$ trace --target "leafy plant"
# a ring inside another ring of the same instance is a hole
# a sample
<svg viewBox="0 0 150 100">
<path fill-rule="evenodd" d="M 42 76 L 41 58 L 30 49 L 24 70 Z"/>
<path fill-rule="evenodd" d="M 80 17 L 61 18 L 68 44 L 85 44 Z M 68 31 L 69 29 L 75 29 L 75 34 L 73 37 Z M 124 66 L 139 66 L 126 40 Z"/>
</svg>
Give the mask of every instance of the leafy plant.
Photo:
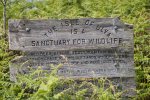
<svg viewBox="0 0 150 100">
<path fill-rule="evenodd" d="M 55 18 L 59 19 L 63 18 L 67 19 L 68 18 L 77 18 L 90 17 L 94 18 L 99 17 L 118 17 L 124 22 L 128 23 L 133 24 L 134 28 L 134 57 L 135 63 L 136 77 L 138 96 L 134 98 L 141 100 L 142 99 L 148 100 L 150 96 L 150 45 L 150 39 L 149 41 L 150 35 L 150 29 L 149 31 L 150 24 L 150 0 L 33 0 L 33 2 L 29 2 L 26 0 L 7 0 L 7 19 L 42 19 Z M 12 51 L 8 50 L 8 41 L 4 37 L 4 33 L 3 26 L 4 25 L 0 24 L 0 99 L 21 99 L 33 97 L 38 94 L 38 88 L 44 86 L 49 87 L 49 81 L 50 77 L 44 78 L 39 77 L 32 80 L 32 75 L 28 75 L 20 76 L 19 81 L 16 83 L 9 81 L 9 67 L 8 63 L 13 57 L 22 54 L 17 51 Z M 51 94 L 50 89 L 46 92 L 45 96 L 50 95 L 54 95 L 52 99 L 67 98 L 67 99 L 73 97 L 69 94 L 67 94 L 70 89 L 69 87 L 68 90 L 60 92 L 61 93 Z M 83 89 L 76 92 L 74 98 L 80 97 L 82 99 L 82 97 L 87 90 Z M 0 15 L 3 15 L 3 7 L 1 3 L 0 8 Z M 0 16 L 0 22 L 3 23 L 3 16 Z M 93 85 L 95 90 L 96 91 L 100 89 Z M 112 98 L 112 95 L 106 92 L 105 96 L 109 94 Z M 59 79 L 58 80 L 53 77 L 56 83 Z M 94 94 L 101 94 L 95 91 Z M 75 82 L 69 80 L 73 84 Z M 93 97 L 98 96 L 93 94 Z M 26 85 L 22 83 L 27 82 Z M 86 84 L 91 84 L 90 82 Z M 53 85 L 59 85 L 55 84 Z"/>
</svg>

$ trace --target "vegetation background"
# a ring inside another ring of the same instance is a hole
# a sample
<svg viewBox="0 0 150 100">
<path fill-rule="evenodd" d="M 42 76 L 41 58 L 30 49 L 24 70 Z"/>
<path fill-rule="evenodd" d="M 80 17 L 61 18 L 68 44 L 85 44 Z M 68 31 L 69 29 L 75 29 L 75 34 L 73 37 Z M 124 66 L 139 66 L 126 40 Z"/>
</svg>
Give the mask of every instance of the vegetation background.
<svg viewBox="0 0 150 100">
<path fill-rule="evenodd" d="M 8 49 L 8 32 L 4 30 L 7 29 L 8 19 L 59 19 L 66 18 L 64 19 L 71 18 L 83 18 L 87 17 L 90 18 L 113 17 L 118 17 L 125 23 L 134 24 L 134 57 L 136 74 L 137 92 L 137 96 L 133 99 L 146 100 L 150 100 L 150 0 L 0 0 L 0 57 L 0 99 L 9 100 L 32 99 L 36 97 L 36 99 L 47 100 L 61 99 L 64 98 L 64 100 L 72 98 L 69 93 L 65 91 L 56 94 L 52 94 L 52 89 L 58 85 L 58 79 L 52 75 L 44 79 L 40 78 L 36 79 L 37 80 L 32 80 L 32 75 L 25 76 L 21 76 L 20 80 L 15 83 L 9 81 L 9 67 L 8 65 L 10 60 L 16 56 L 22 54 L 17 51 L 12 51 Z M 99 95 L 99 98 L 97 94 L 96 98 L 101 100 L 110 100 L 114 99 L 115 100 L 117 96 L 112 95 L 109 91 L 102 92 L 103 97 Z M 76 92 L 74 97 L 78 100 L 84 100 L 83 95 L 86 90 L 82 89 Z M 33 74 L 40 73 L 39 70 Z M 24 81 L 26 81 L 26 85 L 23 84 Z M 101 92 L 98 89 L 96 93 Z M 73 82 L 71 81 L 65 81 L 68 82 Z M 93 93 L 93 98 L 95 96 Z M 94 89 L 97 89 L 95 86 Z"/>
</svg>

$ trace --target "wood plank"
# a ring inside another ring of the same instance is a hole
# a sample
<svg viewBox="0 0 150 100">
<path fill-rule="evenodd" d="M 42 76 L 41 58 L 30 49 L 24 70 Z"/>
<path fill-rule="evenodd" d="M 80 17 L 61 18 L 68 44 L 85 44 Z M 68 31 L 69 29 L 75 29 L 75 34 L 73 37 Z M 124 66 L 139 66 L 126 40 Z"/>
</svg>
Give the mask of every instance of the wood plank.
<svg viewBox="0 0 150 100">
<path fill-rule="evenodd" d="M 13 69 L 17 70 L 21 73 L 28 73 L 28 68 L 36 69 L 40 66 L 43 70 L 51 70 L 51 66 L 49 65 L 54 64 L 56 67 L 58 64 L 62 64 L 62 67 L 58 69 L 58 75 L 61 77 L 79 78 L 104 77 L 133 77 L 135 76 L 133 56 L 133 52 L 131 51 L 119 49 L 93 49 L 89 50 L 78 50 L 58 51 L 36 51 L 26 52 L 25 55 L 18 59 L 13 60 L 11 66 Z M 15 71 L 11 71 L 12 74 Z M 19 67 L 14 67 L 17 66 Z"/>
<path fill-rule="evenodd" d="M 128 49 L 129 48 L 133 48 L 133 34 L 132 29 L 129 28 L 118 19 L 116 18 L 100 18 L 96 19 L 92 18 L 84 18 L 82 19 L 71 19 L 51 20 L 9 20 L 9 48 L 12 50 L 33 51 L 54 50 L 64 50 L 85 49 L 90 49 L 107 48 L 111 48 L 115 47 L 120 48 L 124 48 Z"/>
<path fill-rule="evenodd" d="M 118 18 L 82 18 L 80 19 L 76 19 L 40 20 L 9 20 L 9 48 L 12 50 L 20 50 L 25 53 L 22 57 L 17 57 L 10 62 L 10 77 L 11 81 L 17 81 L 16 76 L 19 73 L 23 74 L 27 74 L 31 72 L 31 70 L 35 70 L 39 68 L 39 67 L 43 70 L 49 73 L 54 69 L 51 65 L 57 66 L 59 64 L 63 65 L 58 69 L 57 74 L 61 78 L 72 78 L 76 80 L 85 79 L 95 78 L 106 77 L 112 80 L 113 84 L 123 88 L 119 91 L 128 90 L 130 91 L 122 94 L 125 98 L 127 96 L 129 97 L 135 95 L 135 92 L 129 90 L 131 88 L 136 89 L 135 82 L 134 78 L 135 76 L 133 54 L 134 54 L 133 31 L 133 26 L 131 25 L 122 23 Z"/>
</svg>

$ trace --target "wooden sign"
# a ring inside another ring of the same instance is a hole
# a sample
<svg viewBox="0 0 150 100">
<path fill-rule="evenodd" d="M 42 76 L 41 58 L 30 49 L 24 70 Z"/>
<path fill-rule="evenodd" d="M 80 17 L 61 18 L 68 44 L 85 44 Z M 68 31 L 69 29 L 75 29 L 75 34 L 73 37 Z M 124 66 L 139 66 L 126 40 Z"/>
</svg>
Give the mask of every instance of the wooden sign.
<svg viewBox="0 0 150 100">
<path fill-rule="evenodd" d="M 117 19 L 110 18 L 106 18 L 96 19 L 89 18 L 87 19 L 78 19 L 50 20 L 9 20 L 9 48 L 12 50 L 33 51 L 54 50 L 64 50 L 85 49 L 92 49 L 111 48 L 115 47 L 118 48 L 125 48 L 123 49 L 133 48 L 133 37 L 132 30 L 129 29 L 122 23 Z"/>
<path fill-rule="evenodd" d="M 9 48 L 12 50 L 18 50 L 25 51 L 27 54 L 21 59 L 25 59 L 31 63 L 25 65 L 31 66 L 36 68 L 38 66 L 43 66 L 43 69 L 47 69 L 50 64 L 54 64 L 56 65 L 60 63 L 64 65 L 57 73 L 61 76 L 74 77 L 76 78 L 83 77 L 87 78 L 92 77 L 134 77 L 134 69 L 133 64 L 134 66 L 133 55 L 133 33 L 131 28 L 124 24 L 117 18 L 101 18 L 97 19 L 91 18 L 86 18 L 82 19 L 73 19 L 51 20 L 9 20 Z M 26 60 L 21 60 L 24 61 Z"/>
<path fill-rule="evenodd" d="M 132 29 L 118 20 L 117 18 L 101 18 L 97 19 L 91 18 L 84 19 L 73 19 L 51 20 L 9 20 L 9 48 L 12 50 L 17 50 L 26 51 L 27 54 L 22 58 L 30 61 L 30 66 L 42 66 L 45 68 L 51 64 L 56 64 L 63 63 L 64 67 L 59 70 L 58 73 L 59 75 L 71 77 L 91 77 L 92 73 L 94 73 L 95 77 L 116 77 L 120 76 L 125 77 L 134 77 L 133 60 L 133 34 Z M 65 58 L 68 61 L 64 61 Z"/>
<path fill-rule="evenodd" d="M 114 84 L 120 84 L 122 79 L 122 89 L 127 90 L 131 88 L 135 88 L 135 84 L 134 77 L 135 76 L 133 54 L 134 47 L 133 40 L 133 30 L 132 26 L 123 23 L 117 18 L 85 18 L 81 19 L 72 19 L 50 20 L 9 20 L 9 48 L 12 50 L 19 50 L 24 51 L 25 55 L 21 57 L 17 57 L 11 61 L 10 66 L 11 81 L 16 81 L 16 74 L 21 73 L 25 74 L 30 72 L 30 68 L 36 69 L 40 66 L 44 70 L 51 72 L 52 68 L 50 65 L 52 64 L 56 66 L 61 63 L 63 66 L 59 68 L 57 74 L 61 77 L 78 78 L 76 79 L 83 78 L 92 78 L 107 77 L 114 80 Z M 124 95 L 131 95 L 134 93 L 129 92 L 129 94 L 127 93 Z"/>
</svg>

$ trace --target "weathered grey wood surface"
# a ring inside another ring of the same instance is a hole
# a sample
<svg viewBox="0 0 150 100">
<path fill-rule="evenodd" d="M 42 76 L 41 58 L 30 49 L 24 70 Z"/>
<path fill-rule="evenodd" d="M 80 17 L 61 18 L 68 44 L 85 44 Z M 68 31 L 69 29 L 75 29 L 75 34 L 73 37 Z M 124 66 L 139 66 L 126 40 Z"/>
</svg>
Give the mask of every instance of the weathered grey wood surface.
<svg viewBox="0 0 150 100">
<path fill-rule="evenodd" d="M 57 74 L 62 78 L 67 77 L 76 79 L 85 78 L 93 78 L 106 77 L 112 79 L 115 85 L 121 85 L 122 90 L 128 90 L 132 88 L 135 89 L 135 84 L 134 75 L 135 77 L 133 54 L 134 47 L 133 40 L 133 26 L 131 25 L 124 24 L 117 18 L 85 18 L 81 19 L 72 19 L 50 20 L 9 20 L 9 48 L 12 50 L 19 50 L 24 51 L 24 55 L 20 57 L 17 57 L 10 62 L 10 73 L 12 81 L 17 81 L 16 76 L 19 73 L 25 74 L 30 73 L 30 69 L 36 69 L 40 66 L 43 70 L 47 70 L 48 74 L 54 69 L 49 65 L 53 64 L 56 66 L 61 63 L 63 65 L 58 70 Z M 134 93 L 136 92 L 130 91 L 122 95 L 126 96 L 134 95 Z"/>
<path fill-rule="evenodd" d="M 64 50 L 85 49 L 91 49 L 110 48 L 116 47 L 118 48 L 122 48 L 126 49 L 133 48 L 133 33 L 131 29 L 130 29 L 116 18 L 101 18 L 97 19 L 91 18 L 86 18 L 82 19 L 72 19 L 52 20 L 9 20 L 9 48 L 12 50 L 33 51 L 54 50 Z"/>
<path fill-rule="evenodd" d="M 9 48 L 12 50 L 20 50 L 25 51 L 25 56 L 12 61 L 11 65 L 11 70 L 12 76 L 18 73 L 19 71 L 24 73 L 28 73 L 27 65 L 35 69 L 40 66 L 45 70 L 51 70 L 50 64 L 56 65 L 62 62 L 63 66 L 58 71 L 58 75 L 66 77 L 78 78 L 82 77 L 86 78 L 97 77 L 134 77 L 135 73 L 134 74 L 133 47 L 133 31 L 131 25 L 127 25 L 122 23 L 118 18 L 97 18 L 99 19 L 91 18 L 85 18 L 81 19 L 72 19 L 50 20 L 9 20 Z"/>
<path fill-rule="evenodd" d="M 22 57 L 16 60 L 13 60 L 12 62 L 19 66 L 22 66 L 21 70 L 22 69 L 24 69 L 28 67 L 29 66 L 36 69 L 37 68 L 40 66 L 41 66 L 43 70 L 51 70 L 50 64 L 53 64 L 57 66 L 59 63 L 63 64 L 63 66 L 59 69 L 58 70 L 58 75 L 68 77 L 75 78 L 79 78 L 102 77 L 133 77 L 135 76 L 133 64 L 134 64 L 133 59 L 133 52 L 129 52 L 121 49 L 122 50 L 114 49 L 93 49 L 89 50 L 84 50 L 56 51 L 38 51 L 26 52 L 25 56 Z"/>
</svg>

